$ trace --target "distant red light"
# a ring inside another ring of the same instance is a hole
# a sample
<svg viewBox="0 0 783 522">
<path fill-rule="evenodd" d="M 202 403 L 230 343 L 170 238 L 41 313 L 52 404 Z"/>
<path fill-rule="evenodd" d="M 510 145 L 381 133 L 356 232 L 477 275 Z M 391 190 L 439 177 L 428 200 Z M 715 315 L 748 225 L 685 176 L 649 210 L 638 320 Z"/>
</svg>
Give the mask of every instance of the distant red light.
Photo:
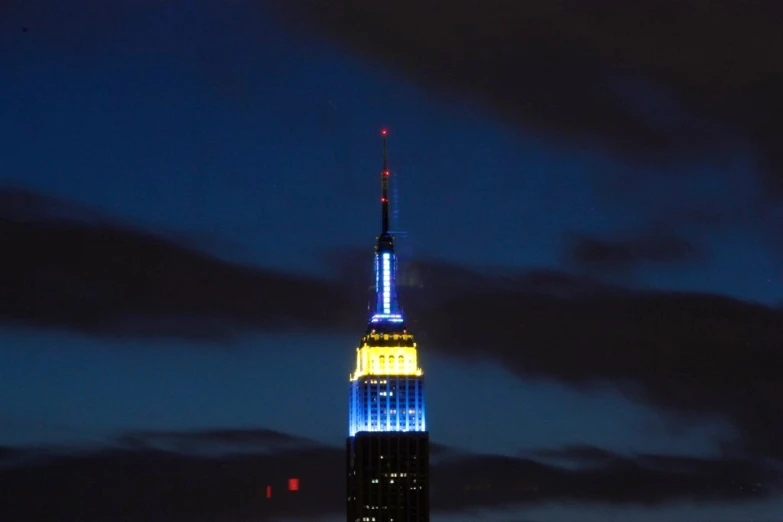
<svg viewBox="0 0 783 522">
<path fill-rule="evenodd" d="M 272 490 L 271 485 L 267 485 L 266 488 L 266 497 L 267 499 L 271 498 L 272 494 Z"/>
<path fill-rule="evenodd" d="M 387 199 L 385 198 L 381 198 L 381 202 L 385 203 L 386 201 L 387 203 Z"/>
<path fill-rule="evenodd" d="M 289 478 L 288 483 L 288 490 L 291 491 L 298 491 L 299 489 L 299 479 L 297 478 Z"/>
<path fill-rule="evenodd" d="M 386 130 L 388 129 L 382 129 L 381 131 L 381 135 L 384 136 L 386 136 L 388 131 Z"/>
<path fill-rule="evenodd" d="M 385 176 L 388 176 L 389 175 L 389 171 L 387 170 L 383 172 L 384 177 Z"/>
</svg>

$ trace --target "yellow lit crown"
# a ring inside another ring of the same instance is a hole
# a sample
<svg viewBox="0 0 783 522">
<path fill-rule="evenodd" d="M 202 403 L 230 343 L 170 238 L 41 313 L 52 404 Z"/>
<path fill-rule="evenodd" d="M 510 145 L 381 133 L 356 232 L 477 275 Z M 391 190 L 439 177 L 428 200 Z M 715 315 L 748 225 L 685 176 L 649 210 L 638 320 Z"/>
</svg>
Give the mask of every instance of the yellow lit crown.
<svg viewBox="0 0 783 522">
<path fill-rule="evenodd" d="M 422 376 L 423 372 L 418 366 L 416 345 L 411 334 L 405 333 L 391 333 L 381 334 L 372 332 L 362 338 L 362 345 L 357 350 L 356 370 L 349 378 L 353 381 L 368 375 L 389 376 Z"/>
</svg>

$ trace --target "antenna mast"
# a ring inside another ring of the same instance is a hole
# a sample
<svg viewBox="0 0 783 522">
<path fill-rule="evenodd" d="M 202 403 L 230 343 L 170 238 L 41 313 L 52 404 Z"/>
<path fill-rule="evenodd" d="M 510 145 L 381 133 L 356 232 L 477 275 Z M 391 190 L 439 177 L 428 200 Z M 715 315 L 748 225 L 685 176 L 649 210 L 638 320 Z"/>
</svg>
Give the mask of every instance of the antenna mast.
<svg viewBox="0 0 783 522">
<path fill-rule="evenodd" d="M 384 235 L 389 234 L 389 212 L 388 189 L 389 173 L 387 159 L 387 137 L 388 131 L 382 128 L 381 132 L 383 151 L 383 168 L 381 182 L 382 180 L 382 196 L 381 200 L 382 204 L 382 227 L 381 234 Z"/>
</svg>

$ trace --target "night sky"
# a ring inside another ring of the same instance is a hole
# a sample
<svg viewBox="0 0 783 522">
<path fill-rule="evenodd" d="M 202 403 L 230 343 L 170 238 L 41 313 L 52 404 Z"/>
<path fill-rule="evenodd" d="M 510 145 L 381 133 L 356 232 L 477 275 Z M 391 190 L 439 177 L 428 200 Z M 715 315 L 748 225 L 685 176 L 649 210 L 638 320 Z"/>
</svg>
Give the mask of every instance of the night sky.
<svg viewBox="0 0 783 522">
<path fill-rule="evenodd" d="M 436 0 L 0 0 L 0 519 L 17 521 L 152 522 L 343 520 L 349 374 L 366 321 L 374 242 L 379 226 L 380 128 L 389 127 L 390 166 L 395 183 L 402 302 L 426 374 L 428 425 L 433 443 L 433 520 L 509 522 L 775 522 L 783 512 L 783 153 L 783 6 L 775 0 L 744 2 L 662 1 Z M 301 492 L 283 495 L 285 480 L 300 476 Z"/>
</svg>

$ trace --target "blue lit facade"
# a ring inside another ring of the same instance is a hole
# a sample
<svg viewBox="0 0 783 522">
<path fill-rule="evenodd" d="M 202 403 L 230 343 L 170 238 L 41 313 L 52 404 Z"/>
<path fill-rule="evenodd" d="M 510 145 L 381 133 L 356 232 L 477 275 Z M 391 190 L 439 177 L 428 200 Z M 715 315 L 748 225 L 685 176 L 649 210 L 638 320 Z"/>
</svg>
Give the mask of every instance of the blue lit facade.
<svg viewBox="0 0 783 522">
<path fill-rule="evenodd" d="M 410 375 L 394 375 L 396 368 L 403 368 L 412 364 L 406 360 L 406 355 L 400 354 L 398 348 L 404 343 L 414 344 L 409 334 L 369 334 L 365 338 L 375 346 L 387 336 L 389 345 L 394 344 L 387 354 L 378 356 L 377 364 L 373 361 L 378 370 L 352 380 L 350 385 L 349 416 L 349 437 L 359 432 L 391 432 L 426 431 L 426 410 L 424 398 L 424 384 L 420 369 Z M 411 340 L 406 343 L 403 339 L 403 335 Z M 384 366 L 389 367 L 388 373 L 383 371 Z"/>
</svg>

